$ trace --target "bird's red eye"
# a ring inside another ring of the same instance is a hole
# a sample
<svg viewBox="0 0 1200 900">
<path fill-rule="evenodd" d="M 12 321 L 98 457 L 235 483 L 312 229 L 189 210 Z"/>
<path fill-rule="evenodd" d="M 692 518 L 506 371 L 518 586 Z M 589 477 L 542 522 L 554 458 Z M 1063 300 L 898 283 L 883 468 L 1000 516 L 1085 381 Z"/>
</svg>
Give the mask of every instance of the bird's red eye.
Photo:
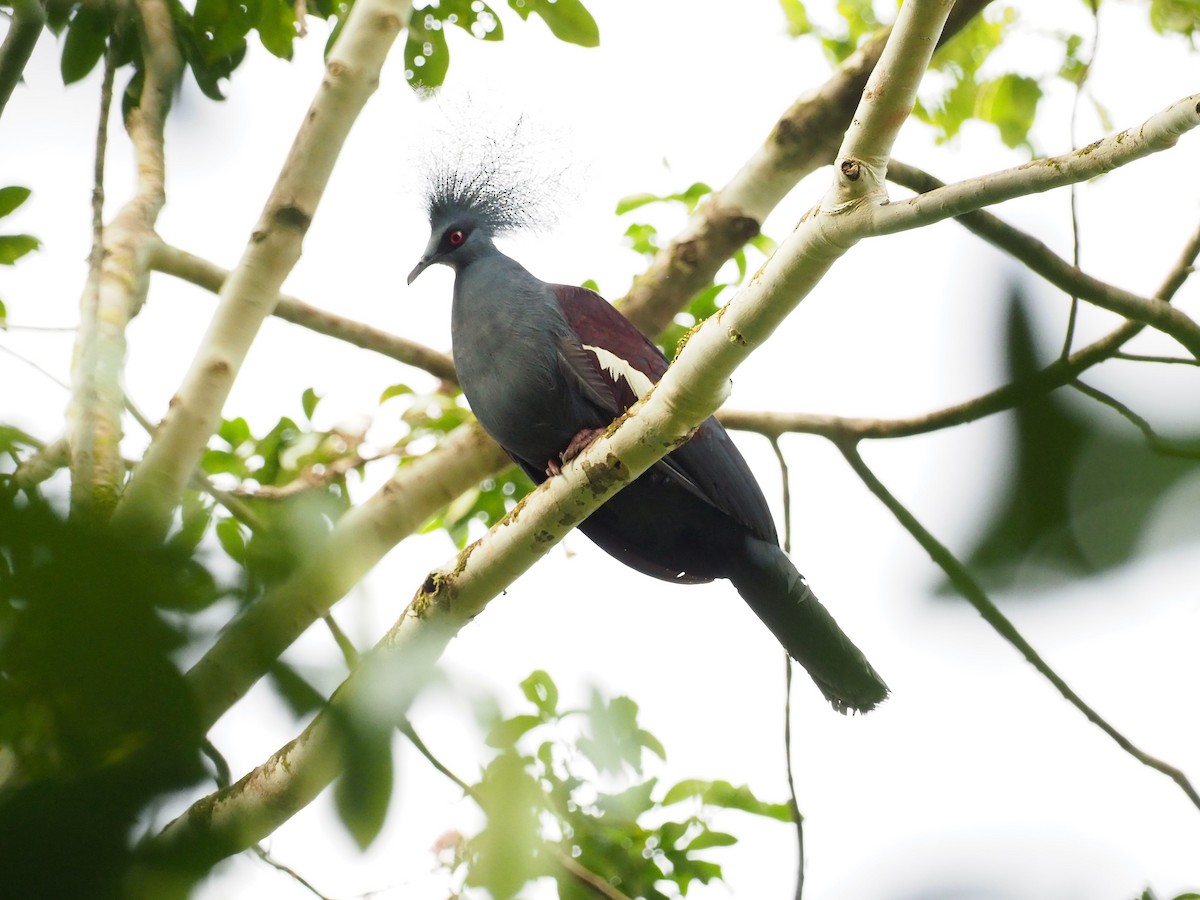
<svg viewBox="0 0 1200 900">
<path fill-rule="evenodd" d="M 462 245 L 465 239 L 465 235 L 463 231 L 459 230 L 454 230 L 449 233 L 448 240 L 451 246 L 456 247 Z"/>
</svg>

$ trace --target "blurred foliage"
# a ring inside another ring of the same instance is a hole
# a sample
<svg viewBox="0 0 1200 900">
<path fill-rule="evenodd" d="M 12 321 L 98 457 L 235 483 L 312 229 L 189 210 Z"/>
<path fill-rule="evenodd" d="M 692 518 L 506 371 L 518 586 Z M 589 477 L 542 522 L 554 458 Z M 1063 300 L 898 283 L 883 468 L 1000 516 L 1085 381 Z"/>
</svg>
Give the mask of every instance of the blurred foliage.
<svg viewBox="0 0 1200 900">
<path fill-rule="evenodd" d="M 291 60 L 295 40 L 306 35 L 306 22 L 297 19 L 297 12 L 332 23 L 326 53 L 331 48 L 352 8 L 353 0 L 314 0 L 299 6 L 290 0 L 196 0 L 194 6 L 168 0 L 176 41 L 186 67 L 204 95 L 217 101 L 224 98 L 224 85 L 243 62 L 252 36 L 273 56 Z M 62 39 L 60 68 L 64 84 L 76 83 L 92 72 L 110 47 L 114 67 L 133 69 L 122 99 L 125 114 L 139 102 L 144 67 L 136 20 L 131 7 L 77 2 L 52 2 L 47 5 L 47 28 Z M 433 0 L 411 9 L 404 49 L 406 76 L 414 89 L 427 90 L 442 85 L 451 60 L 444 30 L 446 24 L 455 25 L 478 40 L 497 41 L 504 39 L 500 18 L 484 0 Z M 543 20 L 555 38 L 589 48 L 599 45 L 599 26 L 580 0 L 509 0 L 509 5 L 523 21 L 533 13 Z"/>
<path fill-rule="evenodd" d="M 1196 0 L 1151 0 L 1149 7 L 1149 16 L 1152 27 L 1160 34 L 1175 33 L 1186 38 L 1194 50 L 1196 34 L 1200 27 L 1200 2 Z"/>
<path fill-rule="evenodd" d="M 1063 388 L 1051 394 L 1036 392 L 1010 413 L 1016 434 L 1003 499 L 992 511 L 981 535 L 965 558 L 967 564 L 989 587 L 1051 585 L 1079 576 L 1094 575 L 1127 563 L 1136 557 L 1159 504 L 1181 481 L 1200 475 L 1200 459 L 1158 454 L 1138 431 L 1122 418 L 1110 426 L 1101 422 L 1115 415 L 1102 406 L 1099 416 L 1080 412 L 1081 404 L 1093 401 L 1066 402 Z M 1023 297 L 1015 292 L 1010 302 L 1008 333 L 1008 381 L 1025 384 L 1041 367 Z M 1198 536 L 1200 528 L 1178 528 L 1171 538 L 1182 541 Z M 1188 438 L 1194 447 L 1200 434 Z"/>
<path fill-rule="evenodd" d="M 134 823 L 162 795 L 194 784 L 205 774 L 199 750 L 204 736 L 196 721 L 189 691 L 170 655 L 184 642 L 183 631 L 168 612 L 206 606 L 215 590 L 213 579 L 187 556 L 170 549 L 155 549 L 130 543 L 97 526 L 59 520 L 40 500 L 20 500 L 8 491 L 0 493 L 0 869 L 5 897 L 116 897 L 121 875 L 133 859 Z"/>
<path fill-rule="evenodd" d="M 0 265 L 14 265 L 19 258 L 40 247 L 40 240 L 28 234 L 0 234 Z M 27 188 L 16 186 L 0 187 L 0 219 L 8 216 L 25 202 L 32 192 Z M 7 312 L 2 298 L 0 298 L 0 328 L 4 327 L 7 317 Z"/>
<path fill-rule="evenodd" d="M 718 781 L 687 780 L 666 788 L 643 772 L 647 754 L 665 760 L 663 745 L 638 723 L 638 705 L 626 697 L 607 698 L 594 691 L 586 709 L 560 709 L 558 688 L 546 671 L 534 671 L 521 685 L 529 710 L 492 722 L 486 742 L 499 751 L 467 791 L 486 815 L 485 827 L 472 837 L 458 836 L 444 847 L 443 862 L 462 886 L 486 888 L 497 900 L 518 896 L 531 880 L 553 879 L 560 897 L 583 900 L 597 895 L 587 878 L 600 879 L 627 896 L 659 900 L 686 895 L 690 887 L 722 878 L 721 865 L 701 856 L 704 851 L 736 844 L 736 836 L 710 827 L 710 815 L 716 809 L 733 809 L 782 822 L 792 822 L 789 804 L 762 802 L 749 788 Z"/>
</svg>

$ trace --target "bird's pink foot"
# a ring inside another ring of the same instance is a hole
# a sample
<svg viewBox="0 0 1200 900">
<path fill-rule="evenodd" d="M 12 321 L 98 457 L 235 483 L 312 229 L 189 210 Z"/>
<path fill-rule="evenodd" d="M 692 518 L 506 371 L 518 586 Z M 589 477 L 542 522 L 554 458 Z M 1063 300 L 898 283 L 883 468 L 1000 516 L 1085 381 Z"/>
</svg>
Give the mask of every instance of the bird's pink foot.
<svg viewBox="0 0 1200 900">
<path fill-rule="evenodd" d="M 549 476 L 556 476 L 561 473 L 561 466 L 569 462 L 577 456 L 594 440 L 606 430 L 603 428 L 582 429 L 572 438 L 567 447 L 560 455 L 558 459 L 552 459 L 548 461 L 546 471 Z"/>
</svg>

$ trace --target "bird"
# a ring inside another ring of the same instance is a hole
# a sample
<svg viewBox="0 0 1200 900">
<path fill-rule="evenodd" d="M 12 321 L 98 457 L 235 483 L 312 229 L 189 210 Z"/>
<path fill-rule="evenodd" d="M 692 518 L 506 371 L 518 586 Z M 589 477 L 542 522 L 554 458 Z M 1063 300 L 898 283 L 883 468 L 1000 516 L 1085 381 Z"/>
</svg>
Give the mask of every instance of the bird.
<svg viewBox="0 0 1200 900">
<path fill-rule="evenodd" d="M 479 424 L 537 485 L 553 476 L 661 379 L 670 363 L 656 345 L 598 293 L 582 287 L 544 282 L 496 246 L 495 239 L 535 223 L 530 198 L 532 186 L 506 174 L 502 158 L 471 169 L 455 157 L 430 171 L 424 196 L 431 232 L 427 247 L 407 278 L 409 285 L 432 264 L 446 265 L 455 272 L 451 313 L 452 351 L 460 386 Z M 722 425 L 710 416 L 688 439 L 606 502 L 578 526 L 602 550 L 639 572 L 674 583 L 689 584 L 727 579 L 793 659 L 803 667 L 836 711 L 867 713 L 889 696 L 888 686 L 816 597 L 781 546 L 767 501 L 750 468 Z"/>
</svg>

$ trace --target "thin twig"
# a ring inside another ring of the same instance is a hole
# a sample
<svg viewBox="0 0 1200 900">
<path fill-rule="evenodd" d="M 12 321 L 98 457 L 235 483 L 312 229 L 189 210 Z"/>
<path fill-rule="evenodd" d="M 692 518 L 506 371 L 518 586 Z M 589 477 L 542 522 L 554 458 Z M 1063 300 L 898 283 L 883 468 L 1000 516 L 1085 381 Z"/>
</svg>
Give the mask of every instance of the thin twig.
<svg viewBox="0 0 1200 900">
<path fill-rule="evenodd" d="M 457 383 L 456 373 L 450 356 L 417 343 L 318 308 L 295 298 L 280 294 L 271 314 L 277 317 L 316 332 L 332 337 L 424 370 L 444 381 Z M 181 279 L 218 294 L 229 275 L 228 271 L 209 261 L 158 240 L 150 250 L 149 263 L 152 269 Z"/>
<path fill-rule="evenodd" d="M 1127 320 L 1110 333 L 1074 353 L 1065 361 L 1060 358 L 1026 379 L 1004 385 L 976 398 L 939 410 L 911 417 L 891 420 L 873 418 L 722 410 L 718 417 L 727 428 L 755 431 L 769 437 L 789 433 L 807 433 L 842 439 L 885 439 L 912 436 L 972 422 L 1010 408 L 1036 396 L 1067 384 L 1092 366 L 1118 355 L 1119 349 L 1146 327 L 1141 322 Z M 1192 234 L 1154 297 L 1169 303 L 1194 271 L 1195 260 L 1200 256 L 1200 227 Z M 1005 247 L 1023 262 L 1029 262 L 1026 252 L 1033 245 L 1045 247 L 1029 236 L 1012 229 L 1012 234 L 1021 239 Z M 921 172 L 911 167 L 899 166 L 905 186 L 912 187 Z M 992 239 L 980 231 L 980 236 Z"/>
<path fill-rule="evenodd" d="M 795 785 L 792 755 L 791 707 L 793 680 L 793 666 L 791 656 L 785 650 L 783 657 L 785 668 L 784 742 L 786 776 L 789 792 L 789 802 L 796 832 L 798 855 L 795 900 L 802 900 L 804 880 L 805 854 L 803 816 L 800 810 Z M 784 510 L 784 536 L 783 549 L 790 554 L 792 539 L 790 489 L 790 475 L 788 466 L 777 437 L 771 437 L 770 442 L 780 467 Z"/>
<path fill-rule="evenodd" d="M 251 849 L 260 860 L 279 871 L 287 875 L 314 895 L 322 900 L 332 900 L 328 896 L 321 893 L 307 880 L 292 868 L 274 859 L 261 844 L 256 844 Z"/>
<path fill-rule="evenodd" d="M 1092 66 L 1095 60 L 1098 47 L 1099 32 L 1098 0 L 1089 0 L 1093 18 L 1093 38 L 1088 60 L 1082 64 L 1083 70 L 1075 85 L 1069 123 L 1069 136 L 1072 152 L 1078 148 L 1077 131 L 1078 110 Z M 1078 184 L 1072 183 L 1069 188 L 1069 207 L 1072 236 L 1072 259 L 1075 270 L 1081 270 L 1081 243 L 1078 210 Z M 1065 359 L 1069 357 L 1074 340 L 1079 306 L 1079 297 L 1072 292 L 1071 302 L 1066 330 L 1060 356 Z"/>
<path fill-rule="evenodd" d="M 1111 395 L 1075 379 L 1070 385 L 1083 394 L 1112 409 L 1140 430 L 1151 449 L 1163 455 L 1191 459 L 1200 459 L 1200 446 L 1183 444 L 1170 440 L 1159 435 L 1148 421 Z"/>
<path fill-rule="evenodd" d="M 863 483 L 889 510 L 901 525 L 922 547 L 945 573 L 955 587 L 997 633 L 1009 643 L 1079 711 L 1137 761 L 1167 776 L 1178 785 L 1192 803 L 1200 810 L 1200 795 L 1181 770 L 1141 750 L 1090 706 L 1049 666 L 995 605 L 961 562 L 925 528 L 916 518 L 879 480 L 863 460 L 854 440 L 841 440 L 834 443 Z"/>
<path fill-rule="evenodd" d="M 1129 361 L 1165 364 L 1172 364 L 1194 366 L 1200 366 L 1200 360 L 1192 358 L 1187 358 L 1164 356 L 1136 354 L 1121 352 L 1117 352 L 1112 355 L 1113 359 Z"/>
</svg>

